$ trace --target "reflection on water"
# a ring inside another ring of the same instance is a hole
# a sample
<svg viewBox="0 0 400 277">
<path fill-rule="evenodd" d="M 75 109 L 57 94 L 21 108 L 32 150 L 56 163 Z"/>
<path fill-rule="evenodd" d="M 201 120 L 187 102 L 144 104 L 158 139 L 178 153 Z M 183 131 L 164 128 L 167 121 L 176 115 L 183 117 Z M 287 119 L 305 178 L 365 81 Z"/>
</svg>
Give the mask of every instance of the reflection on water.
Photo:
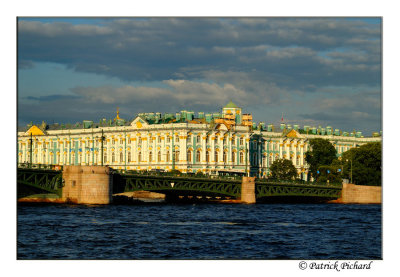
<svg viewBox="0 0 400 277">
<path fill-rule="evenodd" d="M 18 207 L 18 233 L 17 250 L 19 259 L 381 259 L 381 205 L 290 204 L 263 204 L 249 205 L 227 204 L 175 205 L 146 204 L 136 205 L 81 206 L 77 205 L 23 205 Z"/>
</svg>

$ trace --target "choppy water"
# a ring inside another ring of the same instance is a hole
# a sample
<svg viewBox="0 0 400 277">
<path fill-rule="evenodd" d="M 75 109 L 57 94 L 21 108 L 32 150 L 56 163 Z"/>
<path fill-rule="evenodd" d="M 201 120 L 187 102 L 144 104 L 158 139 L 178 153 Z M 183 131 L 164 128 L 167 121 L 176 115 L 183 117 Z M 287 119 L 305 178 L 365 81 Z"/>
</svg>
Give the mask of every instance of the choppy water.
<svg viewBox="0 0 400 277">
<path fill-rule="evenodd" d="M 145 205 L 119 205 L 97 206 L 71 205 L 19 205 L 17 220 L 17 259 L 24 259 L 381 259 L 381 205 L 297 204 L 261 204 L 251 205 L 229 204 L 188 204 L 184 205 L 162 204 L 147 204 Z"/>
</svg>

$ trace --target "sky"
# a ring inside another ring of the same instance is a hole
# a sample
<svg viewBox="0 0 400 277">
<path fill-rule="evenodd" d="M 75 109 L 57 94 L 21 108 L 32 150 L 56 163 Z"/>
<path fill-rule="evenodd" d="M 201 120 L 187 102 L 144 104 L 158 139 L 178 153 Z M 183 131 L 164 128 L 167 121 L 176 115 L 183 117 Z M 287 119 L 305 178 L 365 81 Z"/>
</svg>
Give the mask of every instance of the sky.
<svg viewBox="0 0 400 277">
<path fill-rule="evenodd" d="M 283 114 L 285 123 L 322 127 L 330 126 L 345 131 L 362 131 L 364 136 L 371 136 L 372 132 L 381 131 L 382 91 L 382 43 L 381 18 L 313 17 L 127 17 L 54 18 L 19 17 L 17 22 L 18 126 L 24 126 L 30 122 L 67 123 L 114 118 L 118 106 L 122 119 L 131 120 L 140 112 L 178 112 L 182 110 L 217 112 L 231 100 L 241 107 L 245 113 L 252 113 L 254 121 L 278 125 Z"/>
</svg>

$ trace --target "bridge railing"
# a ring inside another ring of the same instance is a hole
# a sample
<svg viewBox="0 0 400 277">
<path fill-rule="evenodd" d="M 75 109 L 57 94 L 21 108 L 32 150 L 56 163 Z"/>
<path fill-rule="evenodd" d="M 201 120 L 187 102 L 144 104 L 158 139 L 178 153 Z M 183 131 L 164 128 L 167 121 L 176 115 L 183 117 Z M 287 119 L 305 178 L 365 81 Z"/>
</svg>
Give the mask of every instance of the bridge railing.
<svg viewBox="0 0 400 277">
<path fill-rule="evenodd" d="M 283 180 L 264 178 L 256 178 L 255 182 L 257 183 L 266 184 L 268 183 L 275 184 L 298 185 L 301 184 L 299 185 L 320 186 L 340 187 L 343 185 L 340 183 L 324 183 L 313 181 L 307 181 L 299 179 L 291 180 Z"/>
<path fill-rule="evenodd" d="M 169 172 L 165 172 L 149 171 L 145 171 L 123 170 L 115 170 L 114 168 L 113 173 L 127 175 L 133 175 L 155 177 L 169 177 L 197 179 L 203 179 L 224 180 L 237 180 L 239 181 L 243 178 L 239 176 L 222 176 L 216 175 L 194 174 L 181 173 Z"/>
<path fill-rule="evenodd" d="M 63 170 L 63 166 L 59 165 L 45 164 L 38 164 L 22 163 L 18 163 L 18 168 L 36 169 L 40 169 L 53 170 L 61 171 Z"/>
</svg>

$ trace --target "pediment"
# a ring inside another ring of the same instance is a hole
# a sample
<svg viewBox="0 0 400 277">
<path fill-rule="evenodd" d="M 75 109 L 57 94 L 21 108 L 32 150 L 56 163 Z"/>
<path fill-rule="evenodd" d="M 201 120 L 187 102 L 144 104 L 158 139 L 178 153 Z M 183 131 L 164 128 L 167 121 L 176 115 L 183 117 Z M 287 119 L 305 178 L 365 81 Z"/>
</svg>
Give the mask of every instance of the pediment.
<svg viewBox="0 0 400 277">
<path fill-rule="evenodd" d="M 131 126 L 133 127 L 137 127 L 135 128 L 140 129 L 148 126 L 149 125 L 147 121 L 141 117 L 139 116 L 137 117 L 132 121 Z"/>
<path fill-rule="evenodd" d="M 216 125 L 215 128 L 216 130 L 227 131 L 229 130 L 228 126 L 223 123 L 220 123 Z"/>
<path fill-rule="evenodd" d="M 29 135 L 38 136 L 45 135 L 43 131 L 38 127 L 35 125 L 33 125 L 33 126 L 29 128 L 29 129 L 25 134 L 25 135 Z"/>
<path fill-rule="evenodd" d="M 291 130 L 283 136 L 290 138 L 303 138 L 303 136 L 298 132 L 295 130 L 293 129 Z"/>
</svg>

